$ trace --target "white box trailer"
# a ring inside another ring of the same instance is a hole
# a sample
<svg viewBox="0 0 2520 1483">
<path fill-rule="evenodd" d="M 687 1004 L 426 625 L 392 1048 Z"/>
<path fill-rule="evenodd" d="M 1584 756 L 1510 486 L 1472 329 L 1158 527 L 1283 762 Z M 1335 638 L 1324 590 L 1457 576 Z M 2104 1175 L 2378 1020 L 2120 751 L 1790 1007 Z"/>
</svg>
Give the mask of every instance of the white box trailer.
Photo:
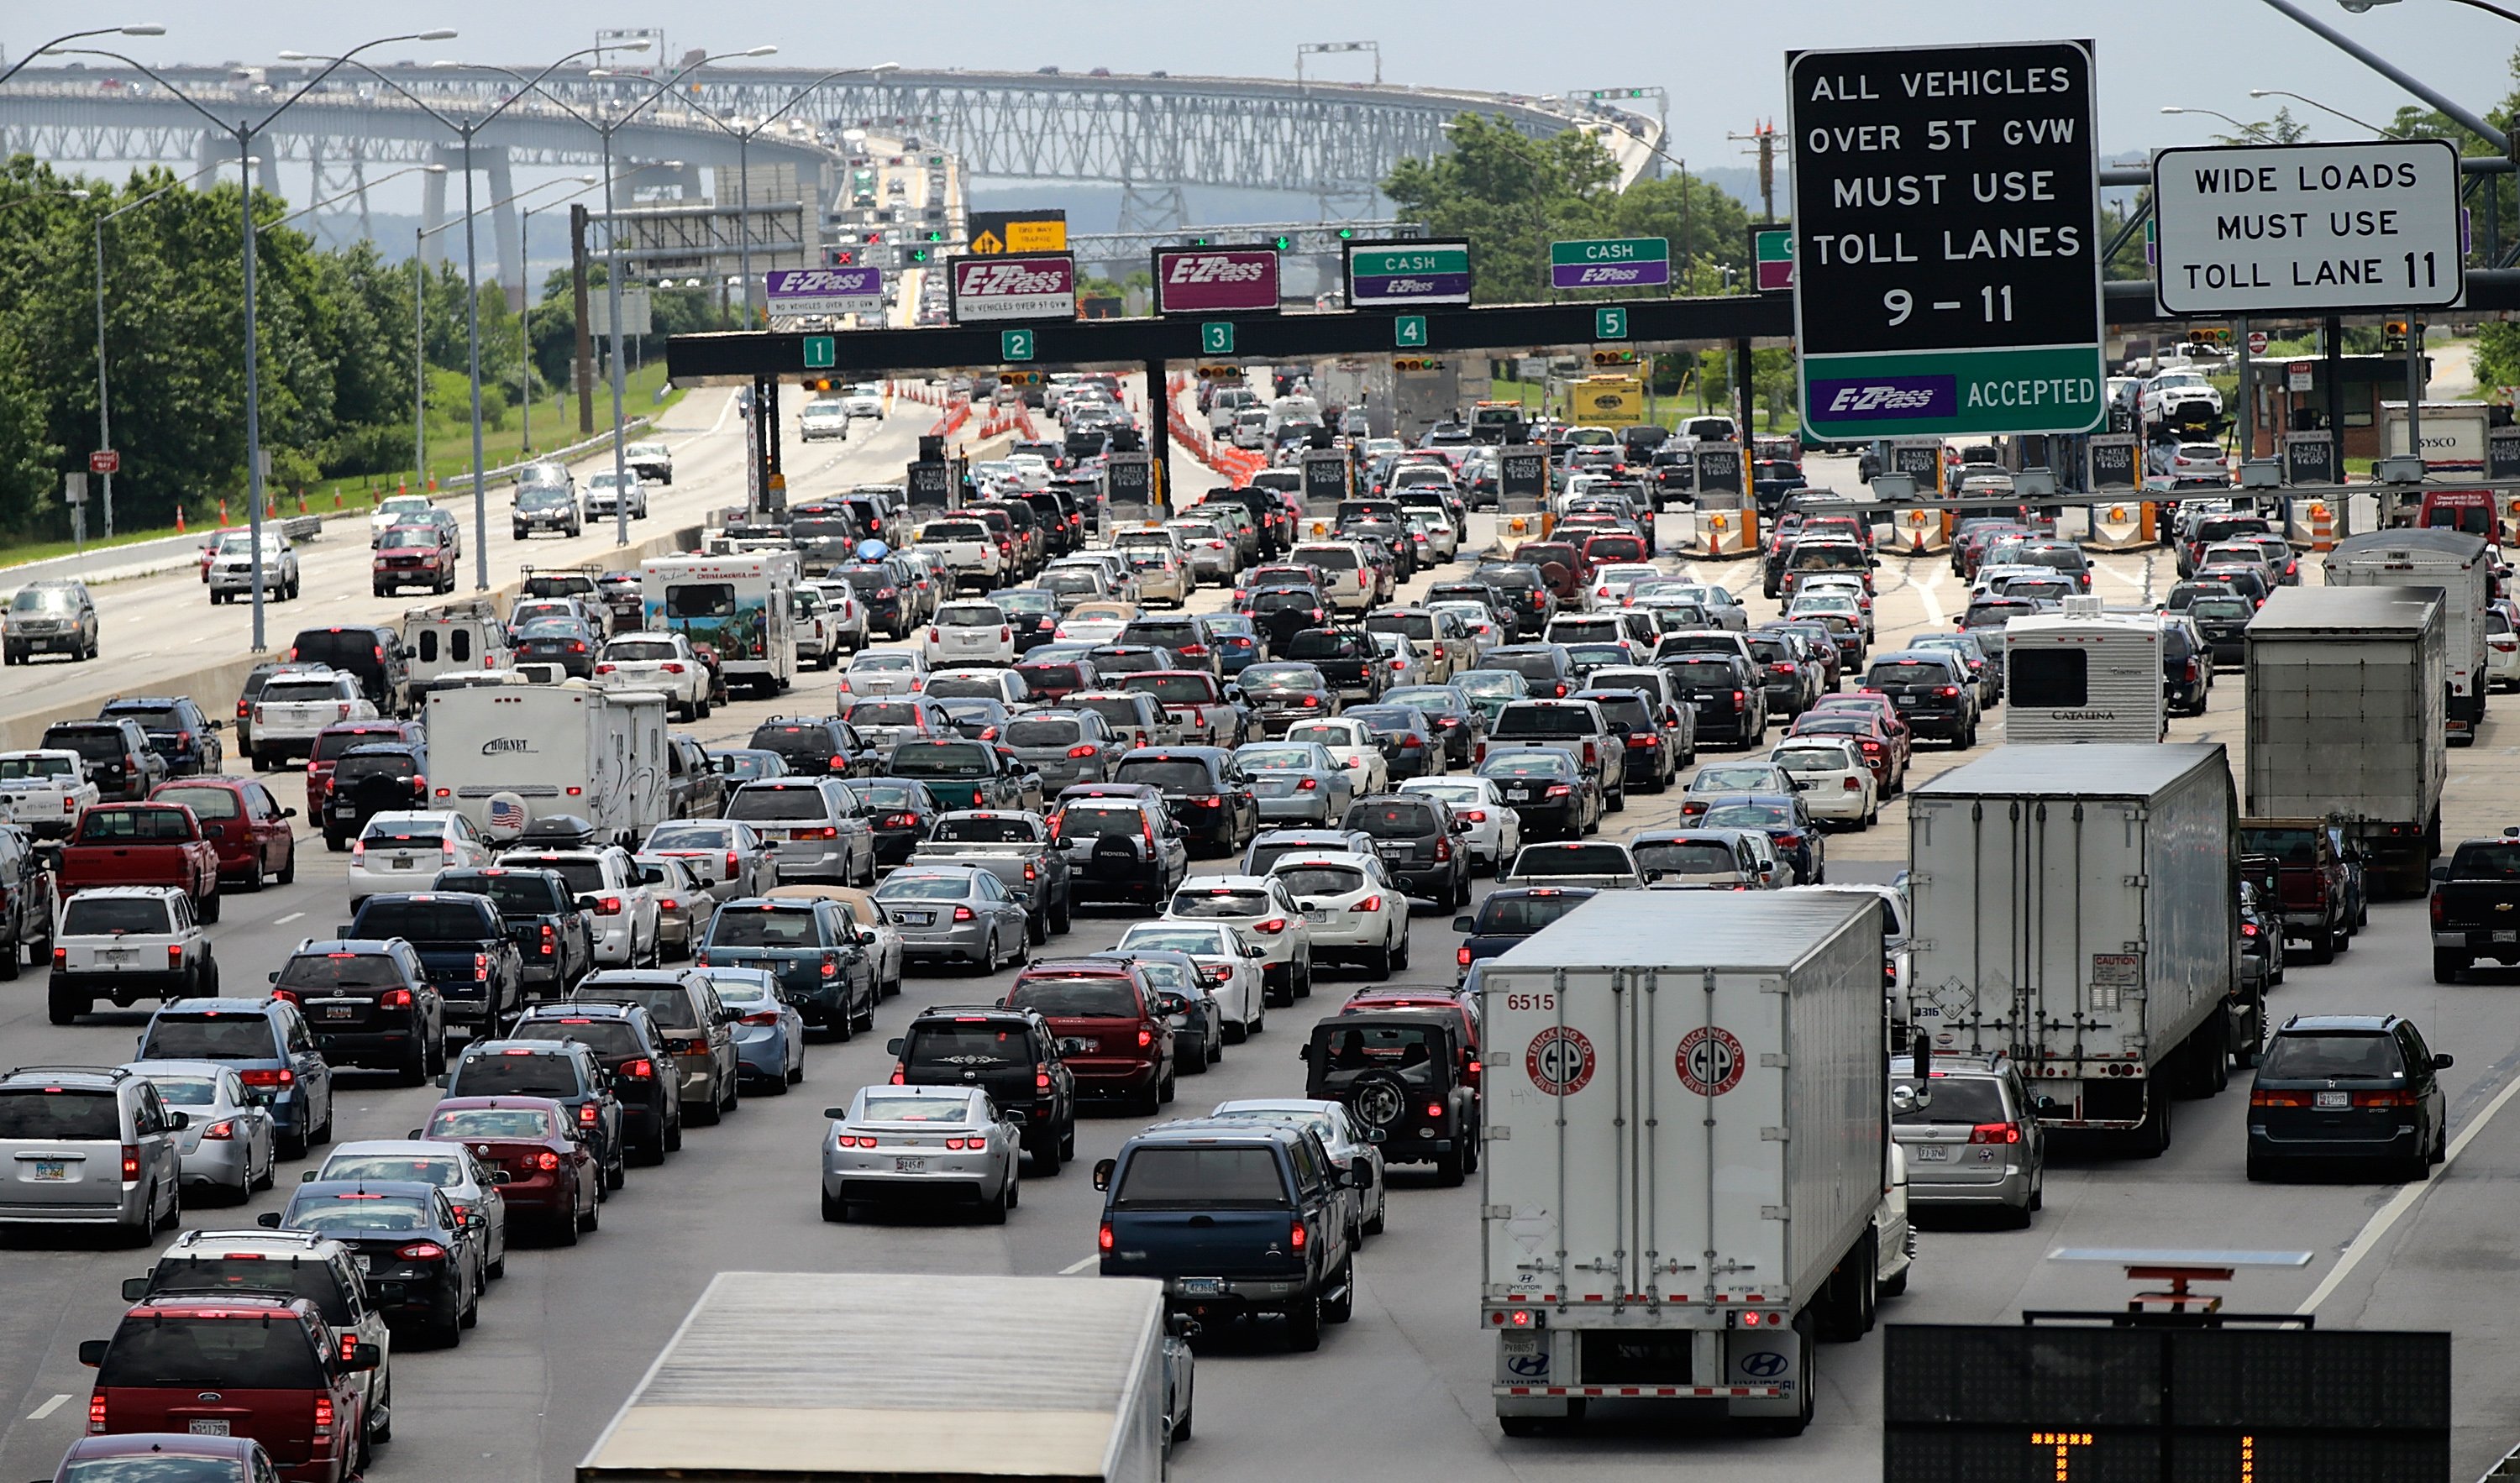
<svg viewBox="0 0 2520 1483">
<path fill-rule="evenodd" d="M 1155 1281 L 955 1275 L 724 1272 L 715 1277 L 574 1472 L 577 1483 L 969 1483 L 1000 1478 L 1038 1483 L 1158 1483 L 1164 1469 L 1163 1289 Z"/>
<path fill-rule="evenodd" d="M 535 819 L 563 814 L 587 820 L 602 840 L 629 843 L 668 817 L 667 697 L 658 692 L 598 691 L 580 680 L 557 685 L 521 685 L 432 691 L 424 702 L 430 745 L 430 806 L 460 810 L 495 840 L 511 840 Z"/>
<path fill-rule="evenodd" d="M 758 697 L 788 691 L 797 670 L 790 596 L 799 580 L 799 559 L 792 549 L 650 558 L 641 563 L 644 631 L 684 633 L 694 645 L 713 647 L 729 686 L 749 686 Z"/>
<path fill-rule="evenodd" d="M 2113 614 L 2102 611 L 2096 599 L 2067 598 L 2063 611 L 2015 618 L 2004 625 L 2005 738 L 2015 743 L 2160 742 L 2166 733 L 2162 632 L 2157 618 L 2147 614 Z"/>
<path fill-rule="evenodd" d="M 2245 629 L 2247 670 L 2245 739 L 2247 818 L 2334 818 L 2371 861 L 2373 894 L 2423 895 L 2429 890 L 2429 863 L 2440 851 L 2440 810 L 2446 778 L 2443 602 L 2434 589 L 2279 588 Z"/>
<path fill-rule="evenodd" d="M 2227 1080 L 2236 975 L 2235 796 L 2223 746 L 2211 742 L 2005 746 L 1910 790 L 1911 1016 L 1941 1051 L 2008 1055 L 2031 1084 L 2035 1114 L 2049 1127 L 2122 1132 L 2135 1152 L 2152 1155 L 2169 1146 L 2172 1096 L 2209 1095 Z"/>
<path fill-rule="evenodd" d="M 1852 892 L 1721 892 L 1605 891 L 1486 966 L 1480 995 L 1486 1048 L 1481 1326 L 1499 1336 L 1492 1396 L 1509 1435 L 1581 1414 L 1590 1398 L 1692 1401 L 1796 1431 L 1811 1417 L 1813 1338 L 1856 1336 L 1870 1322 L 1874 1292 L 1874 1225 L 1889 1173 L 1880 903 Z"/>
<path fill-rule="evenodd" d="M 2341 540 L 2322 560 L 2324 582 L 2329 588 L 2365 587 L 2439 588 L 2442 598 L 2443 662 L 2447 701 L 2442 720 L 2449 744 L 2472 744 L 2488 704 L 2487 612 L 2493 594 L 2493 555 L 2483 537 L 2449 529 L 2405 529 L 2381 531 Z"/>
</svg>

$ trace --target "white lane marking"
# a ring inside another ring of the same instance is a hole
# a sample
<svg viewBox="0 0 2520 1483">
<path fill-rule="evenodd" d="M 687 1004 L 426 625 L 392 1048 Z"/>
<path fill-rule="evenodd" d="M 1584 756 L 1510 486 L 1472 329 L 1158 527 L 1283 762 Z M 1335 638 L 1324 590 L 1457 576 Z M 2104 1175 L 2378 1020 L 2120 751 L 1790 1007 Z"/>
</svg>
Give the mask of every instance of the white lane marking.
<svg viewBox="0 0 2520 1483">
<path fill-rule="evenodd" d="M 2138 576 L 2131 576 L 2107 562 L 2095 562 L 2092 563 L 2104 574 L 2112 577 L 2140 592 L 2146 591 L 2146 583 Z"/>
<path fill-rule="evenodd" d="M 69 1394 L 56 1394 L 28 1414 L 26 1420 L 41 1420 L 48 1416 L 71 1399 Z"/>
<path fill-rule="evenodd" d="M 1936 596 L 1936 590 L 1942 583 L 1945 574 L 1936 567 L 1929 578 L 1919 581 L 1911 576 L 1910 584 L 1926 610 L 1928 626 L 1939 627 L 1946 622 L 1946 614 Z"/>
<path fill-rule="evenodd" d="M 284 925 L 292 921 L 301 919 L 307 915 L 304 911 L 300 911 L 287 915 L 275 921 L 274 925 Z"/>
<path fill-rule="evenodd" d="M 1099 1263 L 1099 1256 L 1090 1256 L 1061 1269 L 1059 1275 L 1064 1276 L 1078 1275 Z M 67 1397 L 57 1398 L 57 1402 Z"/>
<path fill-rule="evenodd" d="M 2448 1145 L 2443 1163 L 2430 1171 L 2424 1178 L 2405 1185 L 2398 1193 L 2372 1216 L 2349 1245 L 2333 1268 L 2295 1312 L 2310 1315 L 2336 1289 L 2403 1215 L 2452 1167 L 2466 1147 L 2520 1091 L 2520 1077 L 2507 1084 L 2478 1117 Z"/>
</svg>

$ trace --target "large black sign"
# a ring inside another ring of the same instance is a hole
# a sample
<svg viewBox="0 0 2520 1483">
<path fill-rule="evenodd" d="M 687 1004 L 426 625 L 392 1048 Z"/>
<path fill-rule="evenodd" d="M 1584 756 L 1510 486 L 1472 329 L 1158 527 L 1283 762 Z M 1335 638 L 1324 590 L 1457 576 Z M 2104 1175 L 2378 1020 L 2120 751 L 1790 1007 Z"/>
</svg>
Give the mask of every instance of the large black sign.
<svg viewBox="0 0 2520 1483">
<path fill-rule="evenodd" d="M 2092 114 L 2091 51 L 2078 41 L 1867 51 L 1806 52 L 1789 58 L 1799 350 L 1807 355 L 2095 343 L 2101 327 Z"/>
<path fill-rule="evenodd" d="M 2291 485 L 2333 484 L 2339 482 L 2340 472 L 2336 464 L 2334 438 L 2325 431 L 2289 432 L 2280 436 L 2283 483 Z"/>
<path fill-rule="evenodd" d="M 1547 450 L 1532 445 L 1513 445 L 1501 448 L 1499 455 L 1499 488 L 1501 500 L 1524 502 L 1535 509 L 1545 505 L 1551 493 L 1551 471 Z"/>
<path fill-rule="evenodd" d="M 912 462 L 907 469 L 906 493 L 909 505 L 915 508 L 922 507 L 943 508 L 949 505 L 953 472 L 946 461 L 940 460 Z"/>
<path fill-rule="evenodd" d="M 1884 1483 L 2255 1483 L 2259 1480 L 2316 1478 L 2324 1483 L 2387 1483 L 2450 1475 L 2451 1334 L 2345 1329 L 1885 1325 Z"/>
<path fill-rule="evenodd" d="M 1111 504 L 1145 506 L 1154 503 L 1151 460 L 1148 456 L 1123 454 L 1111 456 L 1106 465 L 1107 493 Z"/>
<path fill-rule="evenodd" d="M 1308 453 L 1301 459 L 1300 472 L 1302 494 L 1307 503 L 1332 505 L 1351 496 L 1352 471 L 1348 456 L 1345 452 Z"/>
<path fill-rule="evenodd" d="M 1744 491 L 1742 454 L 1738 443 L 1728 441 L 1701 441 L 1694 445 L 1693 453 L 1696 486 L 1699 491 L 1728 491 L 1739 493 Z"/>
<path fill-rule="evenodd" d="M 2484 475 L 2488 481 L 2500 482 L 2520 480 L 2520 427 L 2489 428 Z"/>
<path fill-rule="evenodd" d="M 1933 492 L 1939 490 L 1944 460 L 1942 443 L 1938 440 L 1894 442 L 1890 448 L 1888 462 L 1889 472 L 1906 475 L 1913 479 L 1919 492 Z"/>
<path fill-rule="evenodd" d="M 2141 482 L 2138 442 L 2132 434 L 2102 434 L 2092 437 L 2088 443 L 2089 465 L 2089 487 L 2093 490 L 2138 488 Z"/>
</svg>

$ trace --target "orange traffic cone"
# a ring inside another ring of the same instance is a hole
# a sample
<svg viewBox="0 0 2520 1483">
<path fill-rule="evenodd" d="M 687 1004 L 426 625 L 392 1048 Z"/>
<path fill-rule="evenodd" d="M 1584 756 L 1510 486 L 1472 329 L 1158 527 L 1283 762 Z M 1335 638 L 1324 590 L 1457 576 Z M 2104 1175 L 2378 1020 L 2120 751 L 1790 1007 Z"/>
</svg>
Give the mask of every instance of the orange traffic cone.
<svg viewBox="0 0 2520 1483">
<path fill-rule="evenodd" d="M 229 523 L 228 501 L 223 497 L 219 502 L 219 515 L 220 526 L 224 529 Z"/>
<path fill-rule="evenodd" d="M 183 508 L 180 504 L 175 509 L 176 528 L 179 535 L 185 533 L 185 519 Z"/>
</svg>

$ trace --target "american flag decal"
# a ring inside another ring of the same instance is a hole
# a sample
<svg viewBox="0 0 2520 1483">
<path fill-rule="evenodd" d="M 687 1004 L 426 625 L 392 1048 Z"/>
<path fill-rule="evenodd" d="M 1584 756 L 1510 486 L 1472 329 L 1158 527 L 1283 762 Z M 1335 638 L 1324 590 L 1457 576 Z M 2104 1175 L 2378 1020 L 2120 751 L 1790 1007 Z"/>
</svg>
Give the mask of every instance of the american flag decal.
<svg viewBox="0 0 2520 1483">
<path fill-rule="evenodd" d="M 521 800 L 511 797 L 493 797 L 487 805 L 487 826 L 494 830 L 522 830 L 527 822 L 527 809 Z"/>
</svg>

